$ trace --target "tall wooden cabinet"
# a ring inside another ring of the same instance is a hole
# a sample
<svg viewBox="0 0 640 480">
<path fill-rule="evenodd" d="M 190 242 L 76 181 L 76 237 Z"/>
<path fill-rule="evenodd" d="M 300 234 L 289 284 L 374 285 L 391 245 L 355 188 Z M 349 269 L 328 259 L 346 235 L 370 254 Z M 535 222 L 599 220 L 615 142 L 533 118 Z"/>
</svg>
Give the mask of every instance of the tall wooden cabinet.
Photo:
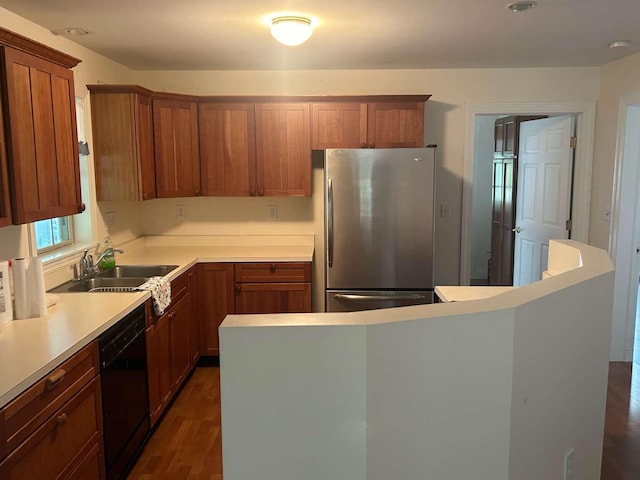
<svg viewBox="0 0 640 480">
<path fill-rule="evenodd" d="M 21 224 L 43 219 L 76 214 L 84 210 L 81 195 L 73 74 L 69 68 L 79 62 L 67 56 L 56 56 L 52 61 L 44 55 L 35 55 L 26 51 L 19 41 L 16 47 L 5 46 L 1 48 L 3 95 L 2 101 L 13 223 Z M 6 205 L 0 209 L 1 222 L 7 223 Z M 0 33 L 0 45 L 6 41 L 7 32 Z M 2 197 L 6 203 L 6 187 Z M 62 59 L 64 64 L 56 63 Z"/>
<path fill-rule="evenodd" d="M 195 100 L 177 96 L 153 98 L 153 117 L 156 182 L 156 193 L 158 198 L 182 197 L 197 196 L 201 194 L 197 104 Z"/>
<path fill-rule="evenodd" d="M 134 85 L 111 86 L 111 85 L 87 85 L 90 92 L 96 189 L 97 201 L 131 201 L 152 199 L 156 197 L 154 147 L 153 140 L 153 124 L 151 100 L 152 92 Z"/>
<path fill-rule="evenodd" d="M 198 265 L 199 299 L 199 313 L 201 320 L 201 351 L 202 355 L 214 356 L 219 355 L 219 349 L 218 328 L 227 314 L 235 314 L 234 281 L 234 263 L 203 263 Z"/>
<path fill-rule="evenodd" d="M 513 285 L 513 279 L 515 227 L 517 184 L 517 159 L 519 144 L 519 130 L 521 122 L 546 117 L 542 116 L 510 116 L 497 119 L 494 126 L 494 146 L 492 180 L 491 254 L 489 262 L 489 285 L 500 286 L 508 286 Z"/>
</svg>

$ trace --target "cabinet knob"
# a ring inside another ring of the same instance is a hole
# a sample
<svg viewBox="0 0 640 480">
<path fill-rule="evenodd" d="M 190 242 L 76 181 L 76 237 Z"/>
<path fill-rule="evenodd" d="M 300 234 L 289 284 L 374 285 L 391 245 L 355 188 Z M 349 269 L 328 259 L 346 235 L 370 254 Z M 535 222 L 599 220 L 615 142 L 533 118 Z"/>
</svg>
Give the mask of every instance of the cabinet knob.
<svg viewBox="0 0 640 480">
<path fill-rule="evenodd" d="M 82 203 L 78 205 L 78 213 L 81 213 L 85 211 L 86 209 L 86 205 L 83 203 Z"/>
<path fill-rule="evenodd" d="M 276 271 L 276 266 L 275 264 L 271 264 L 270 267 L 270 273 L 274 274 Z"/>
<path fill-rule="evenodd" d="M 241 292 L 241 286 L 240 284 L 236 284 L 235 287 L 235 292 L 236 294 L 240 294 Z"/>
<path fill-rule="evenodd" d="M 250 192 L 250 196 L 256 196 L 256 192 L 255 190 L 251 190 Z"/>
<path fill-rule="evenodd" d="M 264 196 L 264 190 L 260 190 L 259 192 L 258 190 L 258 196 Z"/>
<path fill-rule="evenodd" d="M 66 423 L 67 419 L 67 414 L 65 413 L 63 413 L 59 415 L 56 420 L 59 425 L 63 425 Z"/>
</svg>

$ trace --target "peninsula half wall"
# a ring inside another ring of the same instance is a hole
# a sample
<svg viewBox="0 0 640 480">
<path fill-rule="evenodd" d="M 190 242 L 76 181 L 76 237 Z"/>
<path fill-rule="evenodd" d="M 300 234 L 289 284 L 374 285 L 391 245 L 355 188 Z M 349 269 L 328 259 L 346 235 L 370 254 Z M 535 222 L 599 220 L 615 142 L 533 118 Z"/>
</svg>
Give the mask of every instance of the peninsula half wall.
<svg viewBox="0 0 640 480">
<path fill-rule="evenodd" d="M 555 274 L 548 279 L 480 300 L 351 313 L 227 316 L 220 329 L 223 466 L 226 480 L 368 480 L 563 479 L 565 456 L 573 451 L 574 478 L 599 480 L 604 421 L 612 312 L 613 267 L 605 251 L 571 241 L 551 241 L 548 270 Z"/>
</svg>

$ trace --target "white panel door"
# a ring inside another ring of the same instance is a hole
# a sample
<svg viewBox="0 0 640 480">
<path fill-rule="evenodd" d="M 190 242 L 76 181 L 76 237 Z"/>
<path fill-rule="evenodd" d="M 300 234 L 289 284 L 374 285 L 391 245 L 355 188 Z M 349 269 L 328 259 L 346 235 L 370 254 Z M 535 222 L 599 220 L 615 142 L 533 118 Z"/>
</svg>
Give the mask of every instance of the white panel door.
<svg viewBox="0 0 640 480">
<path fill-rule="evenodd" d="M 574 116 L 561 116 L 520 123 L 520 144 L 518 158 L 518 178 L 517 182 L 514 265 L 514 286 L 524 285 L 540 280 L 547 265 L 549 239 L 567 238 L 566 221 L 570 219 L 570 208 L 573 150 L 571 146 L 571 138 L 574 133 Z"/>
</svg>

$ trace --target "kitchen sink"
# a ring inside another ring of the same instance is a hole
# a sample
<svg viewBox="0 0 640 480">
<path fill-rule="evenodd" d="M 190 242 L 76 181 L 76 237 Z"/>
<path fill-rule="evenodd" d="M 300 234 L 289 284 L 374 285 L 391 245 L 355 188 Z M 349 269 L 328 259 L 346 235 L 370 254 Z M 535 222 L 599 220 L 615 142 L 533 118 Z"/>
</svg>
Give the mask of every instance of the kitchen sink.
<svg viewBox="0 0 640 480">
<path fill-rule="evenodd" d="M 48 291 L 52 293 L 79 292 L 127 292 L 132 291 L 137 287 L 149 280 L 145 277 L 122 277 L 118 278 L 100 277 L 94 277 L 76 281 L 69 281 Z"/>
<path fill-rule="evenodd" d="M 140 277 L 148 278 L 154 276 L 163 276 L 175 269 L 178 265 L 118 265 L 116 267 L 102 271 L 97 274 L 97 277 L 102 278 L 117 278 Z"/>
</svg>

